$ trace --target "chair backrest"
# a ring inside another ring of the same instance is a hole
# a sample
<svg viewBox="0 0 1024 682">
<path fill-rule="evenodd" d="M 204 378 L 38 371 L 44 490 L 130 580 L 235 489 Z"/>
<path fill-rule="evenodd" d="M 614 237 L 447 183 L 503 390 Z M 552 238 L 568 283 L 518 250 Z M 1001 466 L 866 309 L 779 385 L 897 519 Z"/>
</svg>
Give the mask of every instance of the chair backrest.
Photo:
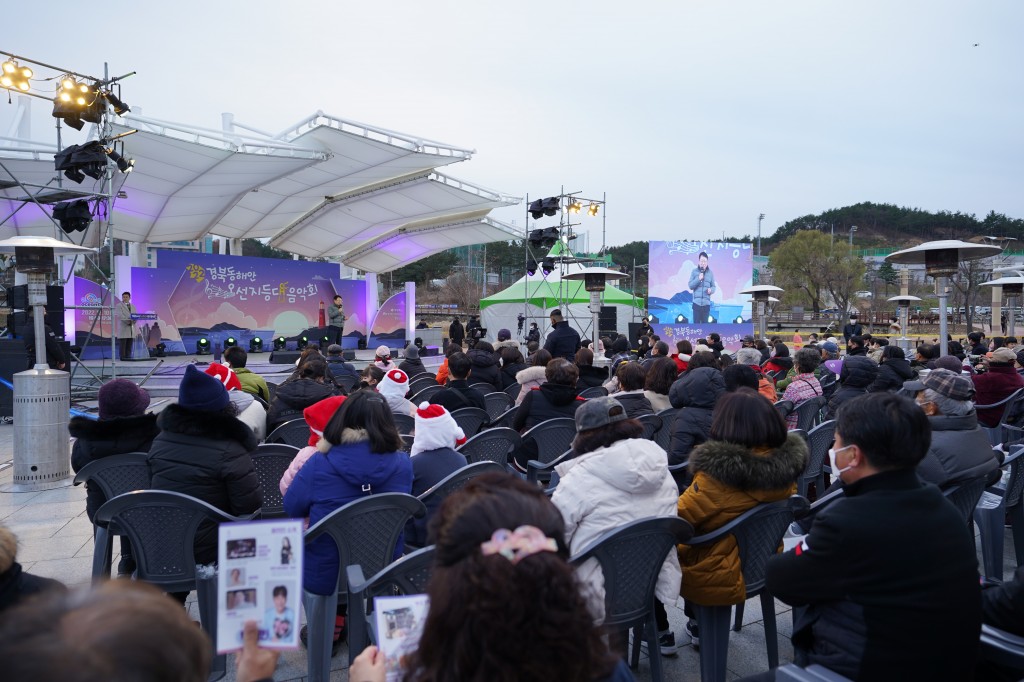
<svg viewBox="0 0 1024 682">
<path fill-rule="evenodd" d="M 507 410 L 514 405 L 514 399 L 510 398 L 505 392 L 491 392 L 484 395 L 489 420 L 493 421 L 501 416 Z"/>
<path fill-rule="evenodd" d="M 475 389 L 479 391 L 484 394 L 490 393 L 495 391 L 495 386 L 487 382 L 476 382 L 469 385 L 469 388 Z"/>
<path fill-rule="evenodd" d="M 464 407 L 451 412 L 451 416 L 462 429 L 467 438 L 477 434 L 483 426 L 490 421 L 488 414 L 485 410 L 474 407 Z"/>
<path fill-rule="evenodd" d="M 167 592 L 179 592 L 194 589 L 196 582 L 196 564 L 194 556 L 195 534 L 201 523 L 208 520 L 217 523 L 241 521 L 202 501 L 182 493 L 159 490 L 145 490 L 125 493 L 107 501 L 96 513 L 97 523 L 115 523 L 130 540 L 137 566 L 137 579 L 156 585 Z"/>
<path fill-rule="evenodd" d="M 980 658 L 1017 671 L 1024 669 L 1024 637 L 1020 637 L 987 624 L 982 624 Z"/>
<path fill-rule="evenodd" d="M 794 504 L 790 499 L 759 505 L 749 512 L 745 521 L 732 530 L 732 534 L 736 538 L 747 595 L 757 594 L 765 585 L 767 561 L 776 554 L 786 530 L 794 520 Z M 807 504 L 806 499 L 793 496 L 801 500 L 803 505 Z"/>
<path fill-rule="evenodd" d="M 808 460 L 802 478 L 806 480 L 812 480 L 821 474 L 828 451 L 834 442 L 835 420 L 828 420 L 813 428 L 806 436 L 809 451 Z M 825 491 L 818 491 L 819 496 Z"/>
<path fill-rule="evenodd" d="M 417 497 L 430 509 L 431 503 L 436 500 L 437 504 L 452 493 L 463 488 L 470 481 L 477 476 L 487 473 L 504 473 L 506 470 L 504 466 L 492 461 L 483 461 L 469 464 L 446 477 Z"/>
<path fill-rule="evenodd" d="M 122 494 L 136 490 L 149 490 L 151 479 L 147 453 L 134 452 L 105 457 L 91 462 L 80 470 L 73 480 L 75 486 L 85 482 L 96 485 L 103 493 L 106 499 L 110 500 Z"/>
<path fill-rule="evenodd" d="M 359 376 L 344 375 L 339 377 L 335 376 L 334 384 L 344 389 L 345 393 L 351 392 L 353 388 L 359 381 Z"/>
<path fill-rule="evenodd" d="M 402 447 L 402 451 L 407 452 L 411 452 L 411 449 L 414 442 L 414 434 L 400 434 L 403 443 Z"/>
<path fill-rule="evenodd" d="M 569 449 L 576 434 L 575 419 L 564 417 L 547 420 L 536 425 L 522 435 L 523 442 L 533 439 L 537 446 L 537 461 L 547 464 Z"/>
<path fill-rule="evenodd" d="M 407 393 L 407 397 L 414 396 L 420 391 L 425 388 L 438 385 L 434 376 L 429 374 L 422 374 L 410 380 L 410 385 Z"/>
<path fill-rule="evenodd" d="M 784 419 L 791 413 L 794 408 L 793 402 L 789 400 L 780 400 L 774 403 L 775 408 Z"/>
<path fill-rule="evenodd" d="M 373 599 L 379 596 L 389 596 L 425 593 L 432 571 L 435 555 L 435 547 L 431 545 L 417 550 L 388 565 L 368 579 L 355 584 L 349 582 L 350 594 L 359 594 L 365 607 L 364 616 L 372 611 Z M 351 570 L 357 566 L 349 566 L 348 577 L 353 581 L 363 574 L 362 566 L 358 567 L 358 572 Z"/>
<path fill-rule="evenodd" d="M 672 426 L 678 412 L 678 408 L 666 408 L 656 414 L 661 418 L 662 422 L 661 426 L 654 435 L 655 442 L 664 450 L 668 452 L 671 436 Z"/>
<path fill-rule="evenodd" d="M 489 429 L 469 438 L 466 443 L 456 449 L 466 456 L 469 464 L 488 461 L 504 466 L 507 464 L 508 455 L 520 446 L 521 440 L 520 434 L 511 428 L 500 427 Z"/>
<path fill-rule="evenodd" d="M 520 393 L 522 389 L 522 385 L 516 383 L 512 384 L 504 389 L 504 393 L 509 396 L 512 400 L 514 404 Z"/>
<path fill-rule="evenodd" d="M 644 431 L 642 436 L 644 439 L 653 440 L 656 434 L 662 427 L 663 423 L 661 418 L 655 414 L 646 414 L 637 418 L 644 428 Z"/>
<path fill-rule="evenodd" d="M 1019 425 L 1024 419 L 1024 387 L 1014 392 L 1008 400 L 1000 421 L 1000 425 Z"/>
<path fill-rule="evenodd" d="M 300 448 L 307 446 L 310 435 L 310 431 L 308 425 L 304 419 L 294 419 L 281 424 L 270 433 L 265 440 L 266 443 L 282 443 L 294 446 Z"/>
<path fill-rule="evenodd" d="M 820 417 L 820 410 L 826 403 L 826 399 L 822 396 L 816 396 L 801 403 L 794 408 L 794 411 L 797 415 L 797 428 L 809 433 Z"/>
<path fill-rule="evenodd" d="M 688 461 L 685 461 L 678 464 L 668 466 L 669 471 L 676 483 L 680 494 L 689 486 Z"/>
<path fill-rule="evenodd" d="M 985 489 L 987 476 L 981 476 L 972 479 L 968 479 L 943 490 L 944 495 L 957 509 L 961 514 L 966 522 L 970 522 L 973 516 L 973 512 Z"/>
<path fill-rule="evenodd" d="M 355 564 L 362 566 L 364 571 L 375 574 L 392 561 L 399 537 L 410 518 L 422 516 L 426 511 L 422 502 L 411 495 L 400 493 L 381 493 L 356 500 L 343 506 L 326 516 L 305 532 L 306 545 L 322 535 L 329 535 L 334 541 L 339 554 L 339 566 L 345 567 Z M 347 585 L 345 570 L 340 570 L 338 578 L 338 591 L 344 591 Z"/>
<path fill-rule="evenodd" d="M 519 406 L 514 405 L 499 416 L 491 421 L 489 429 L 498 428 L 509 428 L 512 424 L 519 407 Z"/>
<path fill-rule="evenodd" d="M 283 506 L 283 497 L 280 492 L 280 481 L 297 453 L 297 448 L 284 444 L 266 444 L 257 448 L 251 455 L 253 465 L 262 488 L 263 497 L 261 513 L 261 518 L 282 518 L 286 516 Z"/>
<path fill-rule="evenodd" d="M 278 384 L 270 381 L 265 381 L 268 388 L 269 395 L 268 399 L 268 403 L 273 403 L 276 393 L 276 389 L 278 388 Z"/>
<path fill-rule="evenodd" d="M 1018 456 L 1011 461 L 1010 466 L 1010 474 L 1004 495 L 1004 504 L 1007 509 L 1014 508 L 1022 502 L 1022 492 L 1024 492 L 1024 468 L 1021 463 L 1022 456 Z M 1024 449 L 1024 445 L 1020 445 L 1009 451 L 1011 455 Z"/>
<path fill-rule="evenodd" d="M 429 402 L 431 398 L 440 392 L 446 390 L 445 387 L 436 384 L 436 382 L 432 385 L 428 385 L 421 389 L 409 399 L 417 406 L 421 403 L 425 401 Z"/>
<path fill-rule="evenodd" d="M 590 387 L 580 392 L 579 397 L 586 399 L 607 396 L 608 394 L 607 389 L 602 386 L 593 386 L 595 387 Z"/>
<path fill-rule="evenodd" d="M 392 413 L 393 421 L 397 429 L 400 434 L 413 434 L 415 427 L 415 419 L 411 414 L 397 413 Z"/>
<path fill-rule="evenodd" d="M 674 551 L 677 544 L 684 543 L 692 536 L 693 530 L 689 523 L 677 517 L 656 517 L 637 520 L 605 533 L 584 548 L 569 561 L 576 566 L 594 557 L 600 564 L 604 578 L 605 600 L 605 626 L 621 627 L 645 621 L 654 606 L 654 591 L 664 560 L 670 551 Z"/>
</svg>

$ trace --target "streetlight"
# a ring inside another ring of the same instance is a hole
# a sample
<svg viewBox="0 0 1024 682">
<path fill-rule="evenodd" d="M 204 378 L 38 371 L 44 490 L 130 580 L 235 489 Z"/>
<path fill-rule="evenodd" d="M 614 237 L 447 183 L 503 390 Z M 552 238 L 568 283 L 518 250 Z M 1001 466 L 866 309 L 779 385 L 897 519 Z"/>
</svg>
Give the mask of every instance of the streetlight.
<svg viewBox="0 0 1024 682">
<path fill-rule="evenodd" d="M 1007 319 L 1007 336 L 1014 336 L 1015 316 L 1016 318 L 1015 307 L 1021 303 L 1020 298 L 1024 290 L 1024 277 L 1014 269 L 1008 271 L 1015 274 L 1008 276 L 1004 275 L 997 279 L 982 283 L 980 286 L 986 286 L 1001 287 L 1003 294 L 1005 294 L 1007 301 L 1006 307 L 1009 308 Z M 998 269 L 1005 270 L 1003 267 Z"/>
<path fill-rule="evenodd" d="M 781 293 L 785 290 L 772 285 L 756 285 L 738 292 L 741 294 L 751 295 L 756 303 L 758 330 L 759 338 L 764 339 L 766 335 L 765 307 L 772 293 Z"/>
<path fill-rule="evenodd" d="M 852 250 L 853 234 L 858 230 L 857 226 L 851 226 L 849 234 L 849 245 Z"/>
<path fill-rule="evenodd" d="M 758 220 L 758 235 L 757 254 L 759 258 L 761 255 L 761 223 L 765 217 L 765 213 L 760 213 Z"/>
</svg>

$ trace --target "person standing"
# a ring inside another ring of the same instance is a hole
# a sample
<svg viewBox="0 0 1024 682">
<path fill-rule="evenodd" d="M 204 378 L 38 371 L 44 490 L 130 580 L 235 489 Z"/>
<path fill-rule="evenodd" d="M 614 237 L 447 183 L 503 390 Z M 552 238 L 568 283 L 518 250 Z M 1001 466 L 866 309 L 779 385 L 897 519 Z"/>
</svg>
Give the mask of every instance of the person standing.
<svg viewBox="0 0 1024 682">
<path fill-rule="evenodd" d="M 568 322 L 564 320 L 560 309 L 555 308 L 550 313 L 550 319 L 552 330 L 548 335 L 543 348 L 552 354 L 552 358 L 563 358 L 573 363 L 576 353 L 581 347 L 581 338 L 577 331 L 571 327 Z"/>
<path fill-rule="evenodd" d="M 344 324 L 346 319 L 343 308 L 343 298 L 339 295 L 335 295 L 331 303 L 328 308 L 328 324 L 331 328 L 332 334 L 334 339 L 333 343 L 340 344 L 343 333 Z"/>
<path fill-rule="evenodd" d="M 702 251 L 698 257 L 698 267 L 692 270 L 689 280 L 688 287 L 693 294 L 693 323 L 698 324 L 707 324 L 711 306 L 711 295 L 715 293 L 716 287 L 714 276 L 709 267 L 709 258 L 707 253 Z"/>
<path fill-rule="evenodd" d="M 850 340 L 853 337 L 861 337 L 863 333 L 863 328 L 859 321 L 856 313 L 851 313 L 848 324 L 845 325 L 843 329 L 843 335 L 848 345 Z"/>
<path fill-rule="evenodd" d="M 465 338 L 465 330 L 459 318 L 455 317 L 449 327 L 449 336 L 450 342 L 458 346 L 461 351 L 463 342 Z"/>
<path fill-rule="evenodd" d="M 121 301 L 118 305 L 118 313 L 119 321 L 117 334 L 120 346 L 120 360 L 126 360 L 131 359 L 132 351 L 132 347 L 135 335 L 135 320 L 131 317 L 137 313 L 136 307 L 131 303 L 131 294 L 127 291 L 122 293 Z"/>
</svg>

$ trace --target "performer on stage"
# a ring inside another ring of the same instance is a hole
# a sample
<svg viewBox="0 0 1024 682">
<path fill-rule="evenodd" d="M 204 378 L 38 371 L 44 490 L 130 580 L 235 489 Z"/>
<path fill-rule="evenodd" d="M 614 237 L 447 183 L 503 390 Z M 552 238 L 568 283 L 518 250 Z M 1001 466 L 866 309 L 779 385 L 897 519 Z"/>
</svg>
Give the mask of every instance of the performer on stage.
<svg viewBox="0 0 1024 682">
<path fill-rule="evenodd" d="M 707 323 L 711 305 L 711 296 L 716 290 L 714 276 L 708 265 L 708 253 L 701 251 L 698 258 L 698 267 L 694 268 L 689 279 L 688 287 L 693 293 L 693 320 L 695 324 Z"/>
<path fill-rule="evenodd" d="M 340 345 L 343 332 L 344 323 L 346 319 L 343 310 L 343 298 L 339 295 L 335 295 L 328 309 L 328 325 L 332 328 L 333 342 Z"/>
<path fill-rule="evenodd" d="M 130 359 L 132 354 L 132 347 L 135 336 L 135 321 L 131 317 L 138 312 L 135 307 L 131 302 L 131 294 L 128 292 L 123 292 L 121 302 L 118 306 L 118 315 L 119 319 L 118 336 L 120 347 L 120 359 L 125 360 Z"/>
</svg>

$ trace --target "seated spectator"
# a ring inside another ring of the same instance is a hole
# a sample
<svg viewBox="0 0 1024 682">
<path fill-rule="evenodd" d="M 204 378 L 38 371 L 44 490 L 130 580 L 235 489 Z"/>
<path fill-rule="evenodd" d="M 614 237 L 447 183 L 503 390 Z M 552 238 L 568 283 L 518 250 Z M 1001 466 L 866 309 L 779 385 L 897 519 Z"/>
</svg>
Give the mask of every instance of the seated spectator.
<svg viewBox="0 0 1024 682">
<path fill-rule="evenodd" d="M 312 456 L 298 472 L 283 498 L 284 509 L 291 518 L 309 517 L 310 527 L 345 504 L 370 495 L 391 492 L 410 493 L 412 488 L 412 467 L 408 454 L 402 451 L 403 442 L 394 425 L 390 410 L 382 396 L 367 390 L 360 390 L 349 396 L 334 414 L 327 426 L 318 447 L 322 454 Z M 339 559 L 336 545 L 329 536 L 325 535 L 306 545 L 303 572 L 303 587 L 316 595 L 335 595 L 338 583 Z M 338 607 L 335 624 L 333 656 L 344 639 L 346 610 L 343 604 Z M 403 543 L 399 540 L 394 559 L 402 555 Z M 299 635 L 305 642 L 306 627 Z"/>
<path fill-rule="evenodd" d="M 516 377 L 518 373 L 528 367 L 518 347 L 504 347 L 498 351 L 501 366 L 500 375 L 503 390 L 517 383 Z"/>
<path fill-rule="evenodd" d="M 782 399 L 791 401 L 795 407 L 810 399 L 823 394 L 820 383 L 813 373 L 820 361 L 820 356 L 814 349 L 804 348 L 797 352 L 795 364 L 798 372 L 783 394 Z M 791 430 L 797 428 L 798 416 L 795 412 L 786 417 L 787 427 Z"/>
<path fill-rule="evenodd" d="M 451 474 L 467 466 L 467 457 L 454 449 L 468 440 L 464 432 L 444 407 L 423 402 L 415 412 L 415 438 L 410 452 L 413 471 L 412 495 L 418 497 Z M 442 500 L 434 495 L 428 503 L 426 516 L 416 519 L 411 519 L 406 523 L 405 542 L 415 547 L 428 546 L 427 528 Z"/>
<path fill-rule="evenodd" d="M 548 351 L 541 349 L 536 352 L 532 357 L 531 366 L 526 369 L 522 370 L 516 375 L 516 379 L 521 387 L 520 392 L 516 401 L 517 405 L 521 404 L 525 397 L 531 390 L 540 386 L 545 380 L 545 370 L 552 357 Z"/>
<path fill-rule="evenodd" d="M 938 358 L 935 362 L 935 369 L 946 369 L 955 373 L 956 374 L 966 373 L 971 374 L 969 367 L 965 367 L 962 360 L 952 355 L 948 355 Z"/>
<path fill-rule="evenodd" d="M 608 378 L 608 369 L 605 367 L 596 367 L 593 365 L 594 357 L 594 352 L 588 348 L 582 348 L 576 353 L 575 363 L 579 372 L 579 378 L 577 385 L 580 391 L 593 387 L 602 386 Z"/>
<path fill-rule="evenodd" d="M 545 367 L 546 380 L 541 386 L 530 390 L 514 416 L 512 427 L 522 434 L 538 424 L 553 418 L 573 417 L 577 409 L 585 401 L 577 396 L 576 384 L 578 377 L 578 371 L 575 365 L 561 358 L 555 358 Z M 527 462 L 537 456 L 537 443 L 530 439 L 524 442 L 514 455 L 514 464 L 522 471 L 527 471 Z"/>
<path fill-rule="evenodd" d="M 651 349 L 649 336 L 641 335 L 639 338 L 636 353 L 636 358 L 640 361 L 645 360 Z"/>
<path fill-rule="evenodd" d="M 843 360 L 839 378 L 839 387 L 829 400 L 826 419 L 834 419 L 839 407 L 845 402 L 868 391 L 868 387 L 873 384 L 878 374 L 878 366 L 865 355 L 849 355 Z"/>
<path fill-rule="evenodd" d="M 333 377 L 335 386 L 347 392 L 351 390 L 359 381 L 359 374 L 353 365 L 344 359 L 342 346 L 335 344 L 328 345 L 326 360 L 329 370 Z"/>
<path fill-rule="evenodd" d="M 301 418 L 302 410 L 311 405 L 335 394 L 336 390 L 333 383 L 327 380 L 327 364 L 322 358 L 312 357 L 298 367 L 296 374 L 279 385 L 267 415 L 267 429 L 269 433 L 282 424 L 288 421 Z"/>
<path fill-rule="evenodd" d="M 370 388 L 376 390 L 376 386 L 382 381 L 385 375 L 384 371 L 372 364 L 368 364 L 359 375 L 360 380 L 356 387 L 356 390 Z"/>
<path fill-rule="evenodd" d="M 224 351 L 223 356 L 224 364 L 232 369 L 241 385 L 241 390 L 249 394 L 257 396 L 269 404 L 270 400 L 269 389 L 264 378 L 246 367 L 247 361 L 247 352 L 242 348 L 236 345 L 230 347 Z"/>
<path fill-rule="evenodd" d="M 761 365 L 767 362 L 771 356 L 771 351 L 764 339 L 758 339 L 754 342 L 754 346 L 761 354 Z"/>
<path fill-rule="evenodd" d="M 250 456 L 258 442 L 251 429 L 236 418 L 236 409 L 221 381 L 198 370 L 195 365 L 188 365 L 179 388 L 178 401 L 166 407 L 158 416 L 159 433 L 155 438 L 149 451 L 149 464 L 152 489 L 183 493 L 201 500 L 231 515 L 251 514 L 262 506 L 261 486 Z M 195 558 L 198 563 L 209 564 L 217 561 L 217 525 L 205 521 L 196 533 Z M 189 592 L 174 594 L 183 604 Z"/>
<path fill-rule="evenodd" d="M 641 363 L 621 363 L 615 376 L 618 380 L 619 390 L 614 395 L 626 410 L 627 417 L 631 419 L 644 415 L 654 413 L 653 407 L 644 394 L 644 387 L 646 375 L 645 369 Z"/>
<path fill-rule="evenodd" d="M 868 352 L 867 343 L 864 336 L 854 335 L 849 338 L 847 344 L 847 357 L 866 356 Z"/>
<path fill-rule="evenodd" d="M 450 343 L 446 346 L 445 353 L 445 359 L 443 360 L 435 378 L 438 384 L 444 386 L 447 382 L 449 377 L 448 366 L 448 358 L 453 354 L 462 352 L 462 348 L 461 344 Z"/>
<path fill-rule="evenodd" d="M 409 378 L 401 369 L 393 369 L 386 372 L 384 376 L 376 385 L 376 391 L 385 398 L 392 413 L 412 416 L 416 409 L 414 404 L 405 398 L 409 390 Z"/>
<path fill-rule="evenodd" d="M 968 334 L 969 348 L 969 353 L 973 355 L 985 355 L 988 351 L 988 346 L 983 341 L 985 335 L 981 332 L 975 331 Z"/>
<path fill-rule="evenodd" d="M 1006 338 L 1001 336 L 991 338 L 989 346 L 989 352 L 992 352 L 998 349 L 1006 346 Z"/>
<path fill-rule="evenodd" d="M 871 337 L 870 341 L 868 344 L 868 357 L 877 363 L 880 363 L 882 358 L 882 354 L 885 348 L 888 347 L 889 343 L 888 339 L 877 337 Z"/>
<path fill-rule="evenodd" d="M 715 361 L 712 352 L 706 351 L 694 355 L 686 372 L 670 388 L 669 396 L 672 407 L 679 409 L 673 422 L 668 453 L 669 464 L 674 465 L 687 462 L 694 447 L 708 440 L 716 404 L 725 391 L 724 380 L 720 371 L 713 365 Z"/>
<path fill-rule="evenodd" d="M 397 367 L 402 371 L 412 380 L 418 375 L 428 373 L 419 355 L 419 348 L 414 344 L 409 344 L 405 350 L 405 358 Z"/>
<path fill-rule="evenodd" d="M 765 376 L 760 365 L 760 352 L 751 346 L 746 346 L 739 349 L 736 354 L 736 360 L 737 364 L 750 367 L 758 377 L 758 384 L 757 391 L 766 398 L 774 403 L 777 399 L 777 391 L 775 385 L 771 379 Z"/>
<path fill-rule="evenodd" d="M 507 474 L 488 474 L 476 478 L 441 504 L 432 533 L 436 542 L 436 558 L 428 588 L 430 601 L 447 607 L 429 609 L 417 651 L 408 656 L 403 679 L 418 682 L 429 680 L 518 680 L 524 682 L 563 680 L 622 682 L 633 679 L 625 663 L 607 652 L 602 628 L 595 624 L 574 570 L 567 562 L 569 555 L 562 516 L 538 488 Z M 362 682 L 385 681 L 385 657 L 371 645 L 352 663 L 350 680 Z"/>
<path fill-rule="evenodd" d="M 57 580 L 34 575 L 24 572 L 21 565 L 16 561 L 17 549 L 17 538 L 9 528 L 0 523 L 0 614 L 7 615 L 9 609 L 37 595 L 50 591 L 65 591 L 65 586 Z M 10 662 L 5 660 L 5 672 L 10 672 L 6 665 Z M 46 542 L 41 538 L 39 542 Z"/>
<path fill-rule="evenodd" d="M 267 435 L 266 425 L 267 419 L 267 410 L 250 394 L 243 391 L 239 380 L 236 375 L 229 367 L 212 361 L 204 373 L 218 378 L 227 390 L 229 397 L 237 410 L 237 418 L 251 428 L 258 441 L 264 440 Z"/>
<path fill-rule="evenodd" d="M 642 363 L 646 369 L 647 367 L 659 357 L 665 358 L 669 357 L 669 347 L 667 343 L 663 341 L 656 341 L 653 344 L 649 353 Z"/>
<path fill-rule="evenodd" d="M 719 333 L 711 332 L 707 337 L 708 345 L 711 351 L 715 356 L 717 360 L 725 349 L 720 337 Z"/>
<path fill-rule="evenodd" d="M 630 351 L 630 345 L 627 337 L 620 335 L 613 342 L 611 348 L 613 353 L 610 359 L 610 365 L 611 375 L 614 376 L 620 363 L 634 360 L 634 356 Z"/>
<path fill-rule="evenodd" d="M 677 353 L 671 356 L 677 367 L 677 375 L 680 375 L 687 370 L 690 357 L 693 353 L 693 349 L 690 340 L 682 339 L 676 342 Z"/>
<path fill-rule="evenodd" d="M 992 405 L 1008 397 L 1013 393 L 1024 386 L 1024 378 L 1016 372 L 1014 365 L 1016 357 L 1012 350 L 1001 346 L 991 353 L 991 357 L 982 361 L 987 367 L 987 371 L 971 376 L 976 390 L 975 402 L 979 405 Z M 999 424 L 1006 406 L 1002 405 L 994 408 L 978 409 L 977 414 L 980 425 L 993 428 Z"/>
<path fill-rule="evenodd" d="M 756 392 L 759 390 L 759 377 L 751 367 L 746 365 L 735 364 L 725 367 L 722 371 L 725 391 L 730 393 L 734 392 L 740 388 L 748 388 Z"/>
<path fill-rule="evenodd" d="M 475 345 L 467 354 L 471 364 L 472 370 L 473 383 L 486 383 L 492 389 L 484 392 L 497 392 L 502 390 L 502 384 L 498 359 L 490 343 L 480 340 Z"/>
<path fill-rule="evenodd" d="M 574 555 L 604 533 L 641 518 L 674 515 L 678 493 L 676 483 L 666 467 L 664 451 L 650 440 L 643 439 L 643 425 L 628 417 L 622 405 L 613 396 L 590 399 L 575 412 L 577 435 L 573 443 L 575 457 L 555 467 L 560 479 L 551 500 L 561 512 L 566 524 L 566 538 Z M 665 655 L 675 655 L 676 645 L 664 605 L 676 603 L 681 579 L 677 557 L 671 552 L 658 576 L 656 614 L 661 652 Z M 578 578 L 586 589 L 596 619 L 604 615 L 604 579 L 597 561 L 592 559 L 576 569 Z M 667 358 L 662 359 L 674 370 L 674 364 Z"/>
<path fill-rule="evenodd" d="M 71 466 L 76 473 L 92 462 L 109 456 L 134 452 L 148 452 L 153 440 L 159 432 L 156 414 L 145 413 L 150 403 L 149 393 L 128 379 L 115 379 L 106 383 L 99 389 L 98 396 L 99 420 L 94 420 L 81 416 L 72 417 L 68 427 L 70 435 L 76 439 L 71 452 Z M 95 482 L 86 484 L 86 514 L 92 522 L 96 512 L 107 500 L 105 494 Z M 121 557 L 117 569 L 118 575 L 131 575 L 136 567 L 127 535 L 120 537 Z"/>
<path fill-rule="evenodd" d="M 788 346 L 780 341 L 775 344 L 774 349 L 774 355 L 766 362 L 762 365 L 764 372 L 782 373 L 783 377 L 794 365 L 793 359 L 790 356 L 790 352 Z"/>
<path fill-rule="evenodd" d="M 476 407 L 486 411 L 486 401 L 483 393 L 476 389 L 470 387 L 468 380 L 472 373 L 472 365 L 465 353 L 456 353 L 449 357 L 449 381 L 446 390 L 440 391 L 433 395 L 428 401 L 433 404 L 441 405 L 451 412 L 466 407 Z"/>
<path fill-rule="evenodd" d="M 902 348 L 889 344 L 882 349 L 880 363 L 875 381 L 868 388 L 868 392 L 898 391 L 905 382 L 914 379 L 916 375 L 906 358 Z"/>
<path fill-rule="evenodd" d="M 670 390 L 677 377 L 677 364 L 667 357 L 659 357 L 648 366 L 644 382 L 644 395 L 650 403 L 655 413 L 672 407 L 669 395 Z"/>
<path fill-rule="evenodd" d="M 317 447 L 323 435 L 324 430 L 334 414 L 347 397 L 343 396 L 334 396 L 325 399 L 303 410 L 303 416 L 310 430 L 310 436 L 306 447 L 300 449 L 283 475 L 279 485 L 279 489 L 282 496 L 286 493 L 298 472 L 309 458 L 318 451 Z"/>
<path fill-rule="evenodd" d="M 535 341 L 527 341 L 527 350 L 526 361 L 529 365 L 531 363 L 534 356 L 540 349 L 539 342 Z"/>
<path fill-rule="evenodd" d="M 379 345 L 376 351 L 373 364 L 385 372 L 397 366 L 391 357 L 390 349 L 385 345 Z"/>
<path fill-rule="evenodd" d="M 690 457 L 689 470 L 694 482 L 679 496 L 677 514 L 693 526 L 695 535 L 702 535 L 720 528 L 757 504 L 785 499 L 796 492 L 796 481 L 806 465 L 807 447 L 803 438 L 795 434 L 789 434 L 781 417 L 771 404 L 753 390 L 741 388 L 735 392 L 723 395 L 716 407 L 708 441 L 696 447 Z M 736 540 L 731 536 L 726 536 L 710 547 L 691 548 L 685 545 L 679 547 L 679 558 L 683 573 L 681 594 L 684 598 L 684 611 L 690 619 L 686 629 L 695 647 L 699 645 L 699 634 L 693 605 L 722 606 L 742 603 L 746 597 Z"/>
<path fill-rule="evenodd" d="M 723 350 L 719 355 L 718 360 L 719 368 L 724 370 L 726 368 L 735 364 L 735 361 L 731 353 L 727 350 Z"/>
<path fill-rule="evenodd" d="M 981 600 L 974 538 L 957 509 L 934 486 L 923 484 L 914 472 L 930 445 L 930 425 L 923 411 L 909 399 L 888 392 L 862 395 L 844 404 L 837 416 L 835 443 L 829 453 L 832 472 L 840 477 L 846 494 L 818 514 L 806 539 L 792 550 L 768 560 L 767 587 L 776 598 L 801 608 L 795 614 L 792 640 L 798 665 L 819 664 L 852 680 L 971 680 L 981 624 Z M 755 679 L 773 679 L 771 672 Z"/>
<path fill-rule="evenodd" d="M 513 340 L 510 330 L 506 328 L 503 328 L 498 330 L 497 341 L 493 346 L 496 351 L 500 351 L 500 349 L 506 347 L 518 350 L 519 348 L 519 341 Z"/>
<path fill-rule="evenodd" d="M 917 346 L 914 360 L 911 361 L 911 366 L 920 369 L 934 369 L 934 361 L 939 358 L 940 348 L 936 345 L 923 343 Z"/>
</svg>

